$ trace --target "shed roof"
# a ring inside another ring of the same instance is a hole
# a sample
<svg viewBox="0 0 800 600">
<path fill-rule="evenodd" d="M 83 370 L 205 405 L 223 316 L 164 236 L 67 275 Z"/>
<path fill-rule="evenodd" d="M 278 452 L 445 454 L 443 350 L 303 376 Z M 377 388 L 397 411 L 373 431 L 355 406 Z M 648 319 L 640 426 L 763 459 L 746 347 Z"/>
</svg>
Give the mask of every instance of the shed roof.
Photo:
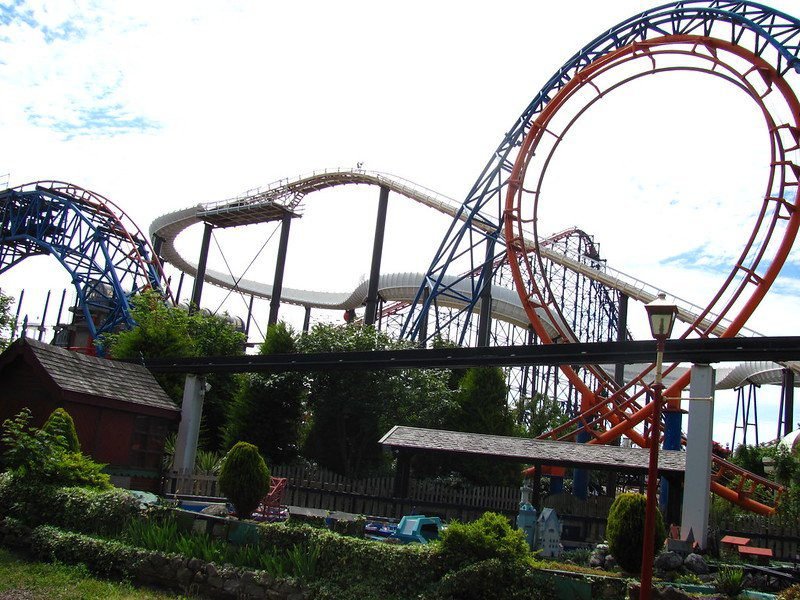
<svg viewBox="0 0 800 600">
<path fill-rule="evenodd" d="M 0 357 L 0 373 L 17 357 L 22 356 L 28 364 L 38 365 L 61 391 L 79 395 L 84 398 L 92 397 L 131 404 L 144 409 L 148 412 L 163 413 L 163 411 L 177 415 L 180 410 L 164 391 L 152 375 L 145 367 L 131 363 L 125 363 L 82 354 L 27 338 L 21 338 L 10 345 Z"/>
<path fill-rule="evenodd" d="M 395 426 L 378 441 L 381 445 L 401 450 L 421 452 L 444 452 L 492 457 L 528 463 L 563 466 L 569 468 L 590 468 L 595 470 L 646 471 L 648 467 L 649 453 L 648 449 L 543 440 L 418 428 L 403 426 Z M 667 472 L 685 472 L 685 452 L 660 450 L 659 455 L 659 470 Z"/>
</svg>

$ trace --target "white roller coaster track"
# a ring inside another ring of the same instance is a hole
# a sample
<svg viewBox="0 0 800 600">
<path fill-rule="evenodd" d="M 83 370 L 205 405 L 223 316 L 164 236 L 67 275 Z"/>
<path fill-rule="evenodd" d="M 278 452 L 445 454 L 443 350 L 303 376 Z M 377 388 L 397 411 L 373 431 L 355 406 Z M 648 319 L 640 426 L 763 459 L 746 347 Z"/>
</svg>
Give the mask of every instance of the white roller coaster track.
<svg viewBox="0 0 800 600">
<path fill-rule="evenodd" d="M 175 249 L 175 240 L 182 231 L 207 217 L 251 211 L 268 204 L 277 204 L 292 210 L 298 208 L 304 196 L 311 192 L 338 186 L 356 184 L 381 186 L 451 217 L 466 217 L 460 212 L 461 204 L 453 199 L 400 177 L 380 172 L 357 169 L 333 169 L 279 180 L 264 187 L 250 190 L 239 196 L 223 201 L 199 205 L 164 215 L 154 220 L 150 227 L 151 238 L 158 237 L 163 240 L 162 257 L 180 270 L 196 277 L 197 265 L 184 259 Z M 629 297 L 644 303 L 652 301 L 662 291 L 679 306 L 678 318 L 687 323 L 693 323 L 702 311 L 701 307 L 605 265 L 595 268 L 555 250 L 540 245 L 539 252 L 546 259 L 623 293 Z M 283 288 L 281 302 L 324 309 L 352 309 L 362 306 L 366 297 L 366 282 L 349 293 L 335 293 Z M 379 293 L 384 300 L 413 301 L 423 278 L 422 274 L 401 273 L 380 276 Z M 492 290 L 494 317 L 525 328 L 528 323 L 515 291 L 495 286 Z M 262 298 L 271 298 L 272 285 L 245 279 L 236 279 L 229 274 L 208 270 L 203 280 L 214 285 Z M 712 331 L 719 336 L 728 323 L 724 320 Z M 488 231 L 492 226 L 476 221 L 474 226 Z M 709 315 L 703 323 L 707 324 L 715 319 L 715 315 Z M 761 335 L 751 330 L 744 330 L 751 336 Z M 533 243 L 529 241 L 526 245 L 533 251 Z M 469 293 L 465 282 L 463 292 Z"/>
<path fill-rule="evenodd" d="M 202 223 L 205 217 L 253 211 L 271 202 L 292 210 L 298 209 L 304 196 L 312 192 L 343 185 L 368 185 L 383 186 L 398 194 L 452 217 L 464 218 L 460 202 L 397 176 L 379 172 L 356 169 L 321 170 L 291 179 L 282 179 L 264 187 L 251 190 L 240 196 L 219 202 L 199 205 L 167 214 L 155 219 L 150 227 L 150 237 L 162 239 L 162 257 L 183 272 L 196 277 L 197 265 L 183 258 L 176 249 L 175 242 L 178 235 L 193 224 Z M 691 324 L 702 311 L 701 307 L 605 265 L 598 268 L 540 244 L 539 251 L 544 258 L 616 290 L 642 303 L 651 302 L 662 291 L 679 306 L 678 319 Z M 283 288 L 281 302 L 315 308 L 348 310 L 362 306 L 366 299 L 368 282 L 364 281 L 351 292 L 342 293 Z M 379 294 L 384 301 L 409 302 L 413 300 L 424 278 L 422 273 L 393 273 L 381 275 L 379 282 Z M 746 363 L 734 368 L 732 373 L 720 372 L 720 387 L 736 387 L 749 381 L 777 383 L 777 374 L 784 366 L 774 363 Z M 493 285 L 492 292 L 492 317 L 523 328 L 530 325 L 516 291 Z M 204 281 L 217 286 L 268 300 L 272 295 L 272 285 L 245 279 L 237 279 L 227 273 L 207 269 Z M 471 293 L 468 282 L 462 281 L 453 289 L 468 298 Z M 464 308 L 456 299 L 442 297 L 440 304 L 455 308 Z M 712 332 L 719 334 L 726 328 L 727 322 L 723 320 Z M 488 231 L 489 226 L 476 220 L 474 225 Z M 747 335 L 758 336 L 757 332 L 747 329 Z M 707 315 L 708 322 L 716 319 L 715 315 Z M 527 242 L 527 246 L 533 251 L 533 242 Z M 791 367 L 800 372 L 796 365 Z"/>
</svg>

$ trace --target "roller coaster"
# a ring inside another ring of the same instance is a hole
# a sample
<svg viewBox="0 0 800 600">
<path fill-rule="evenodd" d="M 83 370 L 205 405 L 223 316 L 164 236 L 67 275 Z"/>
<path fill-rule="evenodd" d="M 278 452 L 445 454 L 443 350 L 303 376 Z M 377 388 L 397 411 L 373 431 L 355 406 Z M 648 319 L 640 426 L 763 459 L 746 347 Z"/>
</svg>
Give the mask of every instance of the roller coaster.
<svg viewBox="0 0 800 600">
<path fill-rule="evenodd" d="M 765 193 L 753 203 L 755 222 L 728 276 L 704 307 L 667 294 L 679 307 L 679 319 L 686 324 L 682 337 L 758 335 L 744 326 L 778 275 L 794 243 L 800 223 L 799 179 L 800 107 L 793 86 L 800 69 L 800 20 L 752 2 L 693 0 L 664 5 L 639 14 L 604 32 L 569 59 L 548 81 L 509 129 L 462 203 L 397 177 L 358 169 L 326 171 L 279 181 L 230 200 L 187 208 L 158 218 L 149 229 L 162 257 L 183 272 L 196 276 L 199 266 L 180 256 L 175 247 L 175 237 L 195 222 L 228 228 L 275 218 L 275 213 L 294 214 L 307 194 L 340 185 L 374 185 L 452 217 L 450 226 L 426 272 L 381 275 L 378 285 L 384 318 L 395 323 L 399 336 L 424 345 L 439 336 L 467 345 L 487 342 L 479 330 L 493 318 L 493 344 L 603 341 L 630 337 L 619 309 L 628 298 L 649 303 L 661 290 L 610 268 L 601 258 L 592 238 L 576 228 L 554 234 L 540 231 L 539 217 L 551 196 L 545 177 L 554 155 L 582 114 L 632 81 L 669 72 L 693 72 L 717 78 L 752 100 L 761 114 L 770 143 Z M 94 335 L 130 324 L 127 302 L 131 295 L 147 287 L 166 288 L 156 255 L 136 227 L 106 199 L 68 184 L 41 182 L 1 192 L 0 274 L 33 253 L 53 253 L 71 273 L 89 322 L 91 301 L 106 308 L 109 316 L 93 330 Z M 592 443 L 609 443 L 624 435 L 643 447 L 647 439 L 638 431 L 652 420 L 652 364 L 622 375 L 603 365 L 572 365 L 522 381 L 522 389 L 558 395 L 549 383 L 559 378 L 569 395 L 574 419 L 542 437 L 565 440 L 587 435 Z M 782 488 L 715 457 L 711 490 L 751 511 L 773 513 Z M 309 307 L 353 309 L 365 303 L 367 283 L 348 294 L 282 289 L 281 301 Z M 219 272 L 205 271 L 202 280 L 257 297 L 273 298 L 273 286 Z M 669 385 L 665 395 L 676 408 L 690 377 L 675 364 L 666 367 Z"/>
</svg>

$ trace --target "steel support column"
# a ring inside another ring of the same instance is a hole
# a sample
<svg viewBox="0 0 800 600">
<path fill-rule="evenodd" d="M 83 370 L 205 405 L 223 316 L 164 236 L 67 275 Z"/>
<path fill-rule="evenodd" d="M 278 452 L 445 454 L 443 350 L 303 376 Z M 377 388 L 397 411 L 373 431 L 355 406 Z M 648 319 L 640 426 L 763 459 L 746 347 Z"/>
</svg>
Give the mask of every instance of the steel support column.
<svg viewBox="0 0 800 600">
<path fill-rule="evenodd" d="M 367 298 L 364 319 L 364 325 L 372 325 L 376 322 L 378 301 L 378 287 L 385 229 L 386 216 L 387 212 L 389 191 L 388 187 L 382 186 L 380 188 L 379 201 L 375 229 Z"/>
<path fill-rule="evenodd" d="M 794 429 L 794 392 L 795 376 L 793 371 L 787 368 L 782 371 L 782 394 L 781 401 L 782 413 L 779 417 L 779 423 L 782 423 L 782 433 L 779 428 L 778 437 L 786 436 Z"/>
<path fill-rule="evenodd" d="M 311 308 L 310 304 L 304 307 L 304 317 L 302 329 L 303 333 L 308 333 L 310 326 Z"/>
<path fill-rule="evenodd" d="M 277 323 L 282 291 L 282 286 L 288 243 L 292 215 L 287 212 L 284 214 L 281 225 L 281 232 L 278 251 L 278 255 L 276 261 L 276 268 L 273 283 L 272 296 L 270 300 L 270 310 L 268 320 L 268 325 L 273 325 Z"/>
<path fill-rule="evenodd" d="M 164 239 L 159 236 L 155 235 L 153 237 L 153 248 L 155 256 L 159 259 L 159 261 L 163 262 L 161 251 L 164 243 Z"/>
<path fill-rule="evenodd" d="M 428 327 L 429 311 L 425 310 L 421 317 L 419 332 L 419 345 L 421 348 L 425 348 L 428 335 Z M 426 305 L 430 292 L 430 288 L 426 286 L 423 292 L 423 305 Z"/>
<path fill-rule="evenodd" d="M 617 333 L 616 342 L 623 342 L 627 340 L 627 330 L 628 304 L 629 298 L 626 294 L 620 293 L 618 305 L 618 312 Z M 606 488 L 607 496 L 612 497 L 616 497 L 617 477 L 617 473 L 611 470 L 607 475 Z M 621 388 L 625 385 L 624 375 L 625 363 L 615 363 L 614 379 L 615 383 Z M 619 446 L 621 442 L 621 438 L 617 438 L 610 444 Z"/>
<path fill-rule="evenodd" d="M 201 300 L 208 255 L 213 227 L 210 223 L 205 223 L 205 225 L 198 262 L 197 269 L 190 306 L 190 312 L 199 309 Z"/>
<path fill-rule="evenodd" d="M 189 373 L 186 377 L 181 409 L 181 418 L 176 440 L 173 466 L 175 470 L 184 473 L 190 473 L 194 470 L 205 391 L 205 377 Z"/>
<path fill-rule="evenodd" d="M 477 347 L 488 347 L 491 328 L 491 310 L 492 298 L 491 293 L 492 279 L 494 264 L 494 254 L 495 238 L 487 238 L 486 254 L 480 279 L 483 285 L 483 288 L 480 295 L 480 305 Z"/>
<path fill-rule="evenodd" d="M 713 403 L 715 376 L 714 370 L 709 365 L 695 365 L 692 367 L 686 449 L 686 468 L 684 484 L 683 506 L 681 520 L 681 538 L 686 539 L 690 530 L 701 548 L 706 548 L 709 505 L 709 489 L 711 481 L 713 416 Z"/>
</svg>

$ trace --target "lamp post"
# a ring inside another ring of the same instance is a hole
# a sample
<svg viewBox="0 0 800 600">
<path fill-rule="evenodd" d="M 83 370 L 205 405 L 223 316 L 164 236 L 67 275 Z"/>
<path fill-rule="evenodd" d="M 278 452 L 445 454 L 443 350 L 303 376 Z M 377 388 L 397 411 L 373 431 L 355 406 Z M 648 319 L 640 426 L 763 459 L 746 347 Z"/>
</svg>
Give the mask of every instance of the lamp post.
<svg viewBox="0 0 800 600">
<path fill-rule="evenodd" d="M 645 306 L 652 335 L 657 343 L 657 348 L 655 380 L 652 386 L 653 394 L 653 409 L 649 440 L 650 448 L 648 470 L 646 504 L 640 587 L 640 600 L 651 600 L 656 514 L 656 499 L 658 487 L 658 458 L 660 438 L 660 426 L 663 384 L 662 383 L 662 363 L 665 341 L 671 334 L 678 308 L 673 304 L 667 301 L 664 293 L 659 293 L 657 298 Z"/>
</svg>

